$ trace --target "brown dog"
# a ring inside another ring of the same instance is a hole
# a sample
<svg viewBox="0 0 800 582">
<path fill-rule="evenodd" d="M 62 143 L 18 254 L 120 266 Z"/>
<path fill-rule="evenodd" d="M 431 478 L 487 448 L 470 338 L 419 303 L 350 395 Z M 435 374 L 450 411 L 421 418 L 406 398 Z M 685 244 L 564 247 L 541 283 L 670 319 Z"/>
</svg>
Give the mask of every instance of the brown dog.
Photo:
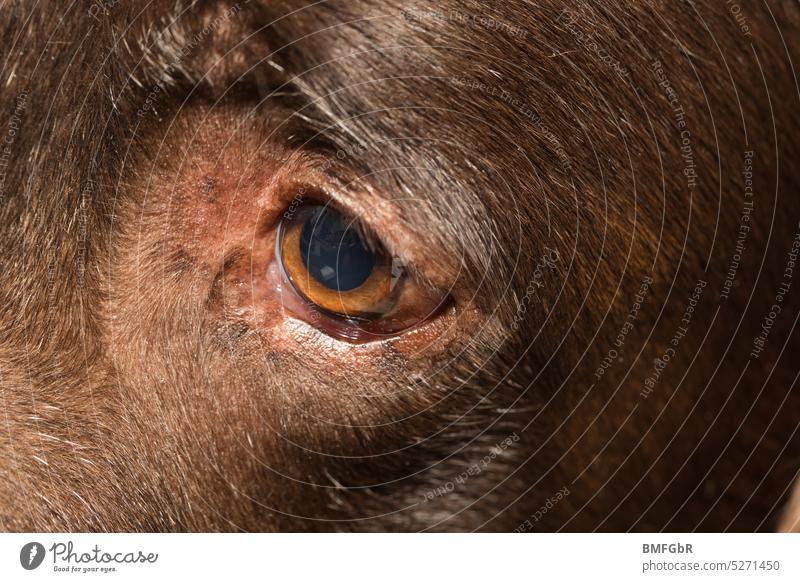
<svg viewBox="0 0 800 582">
<path fill-rule="evenodd" d="M 4 530 L 538 530 L 755 530 L 776 529 L 798 468 L 798 312 L 800 227 L 797 119 L 800 9 L 792 2 L 442 2 L 408 5 L 392 1 L 147 3 L 100 0 L 78 5 L 18 1 L 2 21 L 2 300 L 0 304 L 0 527 Z M 296 274 L 311 265 L 300 219 L 328 202 L 358 227 L 375 286 L 354 294 Z"/>
</svg>

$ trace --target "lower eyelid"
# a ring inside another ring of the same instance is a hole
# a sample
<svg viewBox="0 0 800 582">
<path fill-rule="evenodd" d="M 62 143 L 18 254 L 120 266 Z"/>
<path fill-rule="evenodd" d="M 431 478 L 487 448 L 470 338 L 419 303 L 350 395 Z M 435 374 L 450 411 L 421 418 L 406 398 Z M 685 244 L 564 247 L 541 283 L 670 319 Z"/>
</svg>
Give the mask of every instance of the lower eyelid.
<svg viewBox="0 0 800 582">
<path fill-rule="evenodd" d="M 350 343 L 362 343 L 373 342 L 381 338 L 365 331 L 351 324 L 344 323 L 327 316 L 296 292 L 292 285 L 287 279 L 276 261 L 272 263 L 268 269 L 268 278 L 277 290 L 284 312 L 301 320 L 335 339 L 341 340 Z"/>
<path fill-rule="evenodd" d="M 398 329 L 382 329 L 378 326 L 370 326 L 368 321 L 353 321 L 327 314 L 299 294 L 287 279 L 277 260 L 268 268 L 268 276 L 278 293 L 280 301 L 286 316 L 299 319 L 312 326 L 321 332 L 335 339 L 354 344 L 379 343 L 383 341 L 395 341 L 403 337 L 403 335 L 427 326 L 441 316 L 448 309 L 449 301 L 443 300 L 433 308 L 431 312 L 425 313 L 423 318 L 411 317 Z"/>
</svg>

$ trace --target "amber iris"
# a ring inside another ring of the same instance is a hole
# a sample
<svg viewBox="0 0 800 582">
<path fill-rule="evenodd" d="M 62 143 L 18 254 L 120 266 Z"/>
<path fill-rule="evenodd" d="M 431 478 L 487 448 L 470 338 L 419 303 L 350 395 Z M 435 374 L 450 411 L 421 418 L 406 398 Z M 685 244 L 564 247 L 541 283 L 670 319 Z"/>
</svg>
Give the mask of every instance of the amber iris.
<svg viewBox="0 0 800 582">
<path fill-rule="evenodd" d="M 329 206 L 314 205 L 302 208 L 290 219 L 285 218 L 281 226 L 280 241 L 280 256 L 285 273 L 298 292 L 306 299 L 325 311 L 353 318 L 368 318 L 381 315 L 386 310 L 386 303 L 392 291 L 391 259 L 383 249 L 373 242 L 358 223 Z"/>
<path fill-rule="evenodd" d="M 417 324 L 437 311 L 445 294 L 420 285 L 419 281 L 409 277 L 402 262 L 391 256 L 376 236 L 358 220 L 329 205 L 312 203 L 303 205 L 285 214 L 278 230 L 276 253 L 284 277 L 307 305 L 338 322 L 340 333 L 343 323 L 357 329 L 360 338 L 365 334 L 383 335 L 396 333 Z"/>
</svg>

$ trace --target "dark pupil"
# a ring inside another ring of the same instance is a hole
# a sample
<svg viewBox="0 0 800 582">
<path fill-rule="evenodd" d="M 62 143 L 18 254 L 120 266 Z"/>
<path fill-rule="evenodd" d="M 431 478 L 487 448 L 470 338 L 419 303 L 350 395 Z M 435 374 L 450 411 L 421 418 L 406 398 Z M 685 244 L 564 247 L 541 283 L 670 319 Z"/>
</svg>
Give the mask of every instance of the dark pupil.
<svg viewBox="0 0 800 582">
<path fill-rule="evenodd" d="M 362 285 L 368 278 L 376 261 L 375 255 L 368 247 L 357 229 L 353 220 L 328 207 L 316 207 L 310 211 L 303 228 L 300 239 L 300 247 L 301 255 L 307 270 L 316 280 L 330 289 L 341 291 L 349 291 Z"/>
</svg>

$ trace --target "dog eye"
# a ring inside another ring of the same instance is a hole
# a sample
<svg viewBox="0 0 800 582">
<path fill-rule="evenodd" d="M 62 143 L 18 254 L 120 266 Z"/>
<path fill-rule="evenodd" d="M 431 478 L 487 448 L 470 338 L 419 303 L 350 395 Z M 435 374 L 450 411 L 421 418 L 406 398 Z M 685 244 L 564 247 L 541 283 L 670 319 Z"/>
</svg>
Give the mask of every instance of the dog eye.
<svg viewBox="0 0 800 582">
<path fill-rule="evenodd" d="M 313 313 L 307 320 L 330 335 L 353 341 L 369 341 L 404 331 L 435 315 L 445 301 L 445 295 L 413 276 L 403 262 L 391 255 L 380 241 L 363 223 L 328 204 L 311 203 L 287 209 L 277 231 L 276 256 L 284 279 Z"/>
</svg>

